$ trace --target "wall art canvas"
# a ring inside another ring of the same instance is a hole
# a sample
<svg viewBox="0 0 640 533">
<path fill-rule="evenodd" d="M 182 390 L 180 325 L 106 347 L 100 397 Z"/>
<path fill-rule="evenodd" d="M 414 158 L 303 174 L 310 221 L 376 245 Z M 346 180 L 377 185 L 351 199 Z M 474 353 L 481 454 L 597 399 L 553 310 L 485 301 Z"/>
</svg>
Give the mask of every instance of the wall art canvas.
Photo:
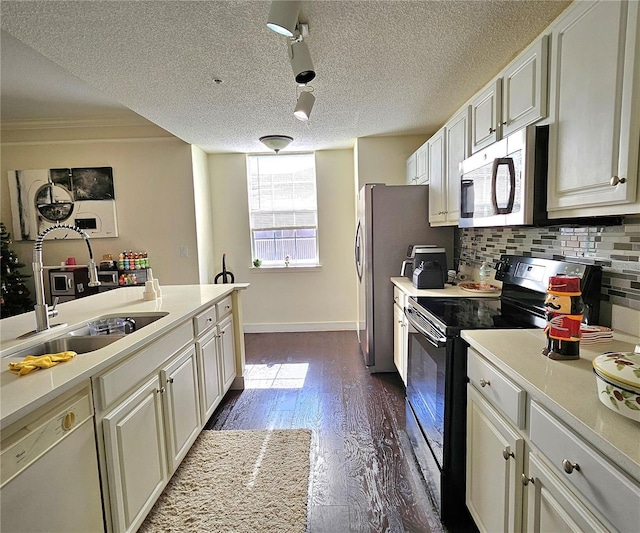
<svg viewBox="0 0 640 533">
<path fill-rule="evenodd" d="M 8 178 L 12 209 L 13 236 L 14 240 L 35 240 L 40 232 L 58 223 L 75 225 L 84 231 L 92 238 L 118 237 L 117 227 L 114 182 L 112 167 L 48 169 L 32 170 L 13 170 L 8 172 Z M 80 235 L 72 231 L 59 230 L 50 234 L 52 239 L 80 239 Z"/>
</svg>

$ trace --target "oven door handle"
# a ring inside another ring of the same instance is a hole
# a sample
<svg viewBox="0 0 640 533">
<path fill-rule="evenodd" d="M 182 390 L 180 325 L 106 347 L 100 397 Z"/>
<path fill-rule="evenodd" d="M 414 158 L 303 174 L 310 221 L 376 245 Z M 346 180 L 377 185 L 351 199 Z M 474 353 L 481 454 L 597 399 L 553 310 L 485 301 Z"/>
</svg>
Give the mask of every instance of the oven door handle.
<svg viewBox="0 0 640 533">
<path fill-rule="evenodd" d="M 415 330 L 429 341 L 434 347 L 438 348 L 442 348 L 446 346 L 446 337 L 437 337 L 433 334 L 437 331 L 434 327 L 432 331 L 426 330 L 422 325 L 418 323 L 413 319 L 411 310 L 405 307 L 404 312 L 406 318 L 409 323 Z"/>
</svg>

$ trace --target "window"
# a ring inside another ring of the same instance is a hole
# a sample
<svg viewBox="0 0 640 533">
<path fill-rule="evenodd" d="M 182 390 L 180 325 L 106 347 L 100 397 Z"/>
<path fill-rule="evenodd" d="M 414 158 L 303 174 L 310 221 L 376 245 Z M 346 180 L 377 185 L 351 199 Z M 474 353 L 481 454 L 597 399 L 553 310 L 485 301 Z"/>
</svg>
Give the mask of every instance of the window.
<svg viewBox="0 0 640 533">
<path fill-rule="evenodd" d="M 252 249 L 252 260 L 259 259 L 264 266 L 318 266 L 317 204 L 315 167 L 315 154 L 305 154 L 283 155 L 272 155 L 248 156 L 248 182 L 250 225 Z"/>
</svg>

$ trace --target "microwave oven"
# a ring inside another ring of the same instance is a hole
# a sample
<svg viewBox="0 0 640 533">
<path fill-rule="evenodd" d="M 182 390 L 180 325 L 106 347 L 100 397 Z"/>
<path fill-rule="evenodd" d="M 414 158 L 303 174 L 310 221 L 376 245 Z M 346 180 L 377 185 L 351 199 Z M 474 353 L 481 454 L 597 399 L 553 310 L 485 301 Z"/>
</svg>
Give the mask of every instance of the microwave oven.
<svg viewBox="0 0 640 533">
<path fill-rule="evenodd" d="M 621 225 L 622 216 L 612 216 L 569 218 L 548 218 L 546 207 L 547 203 L 547 182 L 549 134 L 549 125 L 540 126 L 530 125 L 512 134 L 465 159 L 461 165 L 460 212 L 459 227 L 544 226 Z"/>
<path fill-rule="evenodd" d="M 462 164 L 460 211 L 459 227 L 480 227 L 526 225 L 537 225 L 546 221 L 546 194 L 548 143 L 548 126 L 529 126 L 512 134 L 465 159 Z"/>
</svg>

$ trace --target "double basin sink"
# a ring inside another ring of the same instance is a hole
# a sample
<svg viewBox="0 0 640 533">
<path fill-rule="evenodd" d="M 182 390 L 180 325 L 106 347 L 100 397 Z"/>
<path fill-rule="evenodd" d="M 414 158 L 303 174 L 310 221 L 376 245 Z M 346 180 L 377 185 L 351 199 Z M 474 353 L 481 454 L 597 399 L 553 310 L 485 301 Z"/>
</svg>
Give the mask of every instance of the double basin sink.
<svg viewBox="0 0 640 533">
<path fill-rule="evenodd" d="M 13 357 L 22 358 L 28 355 L 37 356 L 47 354 L 54 354 L 66 351 L 72 351 L 78 354 L 88 353 L 105 347 L 123 338 L 127 335 L 144 327 L 168 315 L 167 311 L 140 315 L 129 315 L 125 317 L 111 315 L 98 318 L 87 324 L 81 326 L 60 336 L 7 355 L 7 357 Z M 124 327 L 103 330 L 96 334 L 95 323 L 123 324 Z"/>
</svg>

